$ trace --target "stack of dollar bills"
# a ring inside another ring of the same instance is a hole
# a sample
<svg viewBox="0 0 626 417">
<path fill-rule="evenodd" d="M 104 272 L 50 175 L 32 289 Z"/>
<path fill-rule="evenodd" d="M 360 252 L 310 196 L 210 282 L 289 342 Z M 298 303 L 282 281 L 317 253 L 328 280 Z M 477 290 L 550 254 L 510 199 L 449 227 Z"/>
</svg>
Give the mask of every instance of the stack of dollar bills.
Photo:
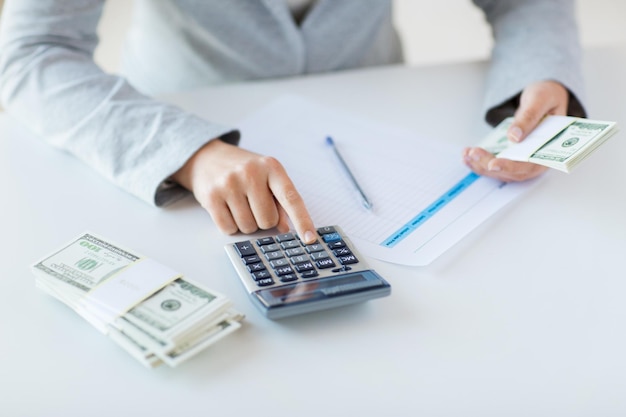
<svg viewBox="0 0 626 417">
<path fill-rule="evenodd" d="M 489 134 L 478 145 L 500 158 L 504 158 L 518 161 L 531 162 L 568 173 L 593 152 L 618 130 L 616 122 L 598 121 L 581 118 L 565 116 L 547 116 L 522 142 L 518 143 L 511 142 L 506 135 L 508 128 L 512 125 L 513 118 L 508 118 L 504 120 Z"/>
<path fill-rule="evenodd" d="M 32 265 L 38 287 L 67 305 L 147 367 L 155 367 L 163 363 L 173 367 L 178 365 L 239 328 L 243 315 L 233 309 L 229 299 L 190 280 L 178 273 L 150 259 L 90 233 L 84 233 L 55 252 Z"/>
</svg>

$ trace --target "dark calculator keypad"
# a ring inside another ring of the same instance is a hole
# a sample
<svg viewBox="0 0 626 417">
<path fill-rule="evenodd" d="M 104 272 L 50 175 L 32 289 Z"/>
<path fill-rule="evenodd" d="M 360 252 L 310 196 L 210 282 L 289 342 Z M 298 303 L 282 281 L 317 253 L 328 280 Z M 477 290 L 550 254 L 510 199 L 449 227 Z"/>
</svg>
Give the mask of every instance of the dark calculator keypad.
<svg viewBox="0 0 626 417">
<path fill-rule="evenodd" d="M 253 242 L 249 241 L 238 242 L 233 244 L 235 250 L 257 285 L 261 287 L 272 285 L 278 282 L 292 282 L 301 279 L 305 280 L 319 276 L 322 271 L 329 271 L 325 275 L 351 270 L 346 265 L 359 262 L 335 227 L 330 226 L 317 229 L 320 239 L 312 244 L 305 245 L 293 232 L 260 238 Z"/>
</svg>

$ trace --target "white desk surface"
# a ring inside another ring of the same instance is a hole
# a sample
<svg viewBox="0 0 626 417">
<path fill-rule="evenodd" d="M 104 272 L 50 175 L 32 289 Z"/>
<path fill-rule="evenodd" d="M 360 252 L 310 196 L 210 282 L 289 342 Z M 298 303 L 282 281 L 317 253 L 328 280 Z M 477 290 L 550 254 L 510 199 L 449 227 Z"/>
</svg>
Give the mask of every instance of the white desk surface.
<svg viewBox="0 0 626 417">
<path fill-rule="evenodd" d="M 265 319 L 251 304 L 221 247 L 235 238 L 219 234 L 206 213 L 189 198 L 166 210 L 153 208 L 111 185 L 77 160 L 45 145 L 5 116 L 0 117 L 0 243 L 2 251 L 0 293 L 0 416 L 160 416 L 183 415 L 243 416 L 609 416 L 626 415 L 626 194 L 625 133 L 618 134 L 569 175 L 552 172 L 527 195 L 510 205 L 429 266 L 414 269 L 371 260 L 372 266 L 394 286 L 390 298 L 275 322 Z M 36 289 L 28 265 L 86 229 L 100 233 L 178 270 L 231 297 L 237 307 L 247 315 L 244 327 L 177 369 L 148 370 L 55 299 Z M 281 93 L 295 93 L 385 122 L 403 126 L 430 137 L 461 144 L 474 144 L 487 130 L 480 116 L 485 69 L 483 62 L 426 68 L 392 67 L 217 88 L 171 98 L 183 106 L 220 122 L 233 123 Z M 616 120 L 626 129 L 626 47 L 587 51 L 585 58 L 589 111 L 592 118 Z"/>
</svg>

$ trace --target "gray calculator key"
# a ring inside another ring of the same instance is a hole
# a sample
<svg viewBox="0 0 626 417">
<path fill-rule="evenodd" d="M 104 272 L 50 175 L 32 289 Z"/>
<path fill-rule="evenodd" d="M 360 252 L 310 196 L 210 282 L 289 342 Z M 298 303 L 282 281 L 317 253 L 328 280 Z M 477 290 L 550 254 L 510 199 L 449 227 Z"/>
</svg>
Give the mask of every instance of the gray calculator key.
<svg viewBox="0 0 626 417">
<path fill-rule="evenodd" d="M 309 270 L 302 273 L 301 276 L 303 278 L 312 278 L 318 276 L 318 272 L 317 271 L 313 269 L 314 270 Z"/>
<path fill-rule="evenodd" d="M 307 262 L 302 262 L 294 265 L 296 270 L 299 272 L 303 272 L 311 270 L 314 270 L 315 268 L 311 261 L 305 261 Z"/>
<path fill-rule="evenodd" d="M 243 261 L 245 265 L 261 262 L 261 258 L 257 255 L 251 255 L 253 256 L 248 256 L 243 258 Z"/>
<path fill-rule="evenodd" d="M 273 269 L 278 277 L 289 274 L 293 274 L 294 272 L 291 266 L 282 266 L 284 267 L 280 267 Z"/>
<path fill-rule="evenodd" d="M 316 261 L 316 264 L 318 268 L 323 269 L 327 268 L 331 268 L 335 266 L 335 264 L 332 259 L 328 258 L 324 258 Z"/>
<path fill-rule="evenodd" d="M 317 252 L 324 250 L 324 246 L 318 243 L 317 244 L 313 244 L 309 245 L 306 246 L 306 250 L 308 253 L 312 253 Z"/>
<path fill-rule="evenodd" d="M 334 250 L 333 251 L 334 255 L 338 257 L 341 256 L 345 256 L 350 255 L 353 253 L 346 247 L 341 247 L 343 248 L 338 248 Z"/>
<path fill-rule="evenodd" d="M 298 278 L 296 274 L 287 274 L 279 277 L 281 282 L 289 282 L 296 281 Z"/>
<path fill-rule="evenodd" d="M 336 233 L 336 229 L 332 226 L 325 226 L 327 227 L 322 227 L 317 229 L 319 235 L 323 235 L 331 233 Z"/>
<path fill-rule="evenodd" d="M 274 282 L 272 278 L 264 278 L 266 279 L 257 280 L 256 283 L 259 286 L 268 286 L 274 284 Z"/>
<path fill-rule="evenodd" d="M 300 263 L 309 261 L 309 257 L 306 255 L 297 255 L 299 256 L 294 256 L 290 258 L 290 260 L 294 265 Z"/>
<path fill-rule="evenodd" d="M 333 242 L 327 244 L 330 249 L 335 249 L 345 247 L 346 245 L 344 241 L 342 240 L 341 240 Z"/>
<path fill-rule="evenodd" d="M 257 281 L 269 278 L 271 279 L 271 274 L 270 272 L 266 270 L 264 270 L 260 271 L 254 272 L 251 274 L 254 280 Z"/>
<path fill-rule="evenodd" d="M 281 243 L 287 241 L 294 240 L 295 238 L 294 234 L 292 233 L 287 233 L 283 234 L 280 234 L 276 236 L 276 240 Z"/>
<path fill-rule="evenodd" d="M 310 254 L 311 259 L 315 261 L 320 259 L 329 258 L 330 255 L 325 251 L 321 251 L 319 252 L 315 252 Z"/>
<path fill-rule="evenodd" d="M 359 262 L 357 258 L 352 254 L 344 256 L 339 256 L 338 258 L 339 262 L 343 265 L 358 263 Z"/>
<path fill-rule="evenodd" d="M 261 251 L 264 253 L 266 253 L 278 251 L 280 250 L 280 247 L 275 243 L 271 244 L 265 245 L 261 247 Z"/>
<path fill-rule="evenodd" d="M 257 239 L 256 243 L 257 243 L 258 246 L 261 246 L 271 244 L 275 242 L 273 237 L 265 237 L 263 238 Z"/>
<path fill-rule="evenodd" d="M 281 245 L 282 249 L 286 250 L 289 249 L 296 248 L 300 247 L 300 243 L 296 240 L 291 240 L 289 241 L 281 242 Z"/>
<path fill-rule="evenodd" d="M 276 259 L 283 258 L 284 256 L 282 252 L 283 251 L 276 251 L 274 252 L 270 252 L 265 254 L 266 259 L 269 261 L 275 260 Z"/>
<path fill-rule="evenodd" d="M 251 256 L 256 254 L 256 250 L 255 249 L 250 241 L 244 241 L 240 242 L 236 242 L 234 245 L 235 248 L 240 257 Z"/>
<path fill-rule="evenodd" d="M 274 268 L 282 267 L 285 266 L 289 266 L 289 262 L 288 260 L 284 258 L 279 258 L 281 259 L 276 259 L 269 262 L 271 267 Z"/>
<path fill-rule="evenodd" d="M 249 272 L 254 272 L 259 271 L 267 269 L 266 268 L 262 262 L 258 262 L 260 263 L 256 263 L 247 265 L 247 268 Z"/>
<path fill-rule="evenodd" d="M 305 253 L 303 248 L 299 247 L 297 248 L 289 249 L 285 250 L 285 254 L 289 257 L 298 256 L 298 255 L 302 255 Z"/>
</svg>

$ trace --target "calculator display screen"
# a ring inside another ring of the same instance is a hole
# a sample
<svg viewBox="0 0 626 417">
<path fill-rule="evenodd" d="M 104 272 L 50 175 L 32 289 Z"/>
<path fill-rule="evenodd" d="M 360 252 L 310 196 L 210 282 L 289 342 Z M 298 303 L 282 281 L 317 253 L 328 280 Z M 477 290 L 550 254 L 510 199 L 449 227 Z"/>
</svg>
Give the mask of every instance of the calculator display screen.
<svg viewBox="0 0 626 417">
<path fill-rule="evenodd" d="M 355 273 L 350 273 L 322 279 L 301 282 L 257 291 L 256 294 L 267 307 L 278 307 L 282 305 L 308 302 L 327 299 L 334 297 L 366 291 L 378 287 L 388 285 L 372 271 L 368 270 Z"/>
</svg>

